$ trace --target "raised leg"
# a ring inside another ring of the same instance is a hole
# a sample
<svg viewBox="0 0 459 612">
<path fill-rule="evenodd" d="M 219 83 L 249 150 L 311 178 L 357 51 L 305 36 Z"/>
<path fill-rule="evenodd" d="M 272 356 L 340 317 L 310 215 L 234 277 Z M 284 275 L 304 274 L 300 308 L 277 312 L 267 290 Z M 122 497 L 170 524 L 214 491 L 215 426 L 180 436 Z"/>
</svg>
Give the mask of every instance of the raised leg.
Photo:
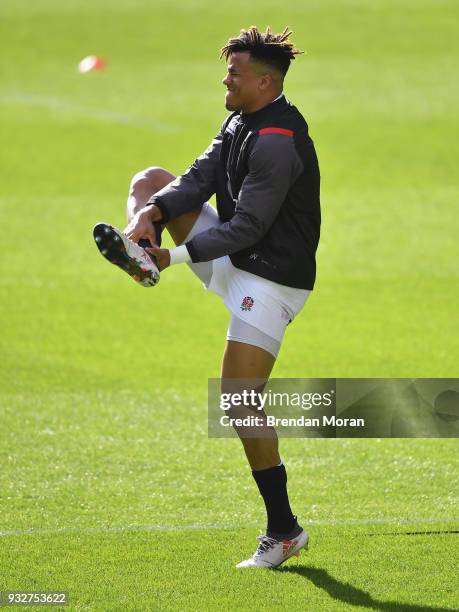
<svg viewBox="0 0 459 612">
<path fill-rule="evenodd" d="M 164 168 L 156 167 L 149 167 L 135 174 L 131 180 L 127 204 L 127 212 L 128 222 L 130 222 L 137 212 L 145 207 L 151 196 L 171 182 L 176 178 L 173 174 Z M 200 213 L 200 208 L 184 214 L 170 221 L 166 226 L 166 228 L 176 244 L 181 244 L 185 239 L 191 230 Z"/>
</svg>

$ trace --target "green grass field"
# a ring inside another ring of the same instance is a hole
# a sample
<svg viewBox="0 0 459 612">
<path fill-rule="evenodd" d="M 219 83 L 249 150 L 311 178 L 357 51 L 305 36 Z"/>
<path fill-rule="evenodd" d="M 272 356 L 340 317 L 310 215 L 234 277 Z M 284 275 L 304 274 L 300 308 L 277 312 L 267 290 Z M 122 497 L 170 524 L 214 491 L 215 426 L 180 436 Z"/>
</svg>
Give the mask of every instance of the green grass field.
<svg viewBox="0 0 459 612">
<path fill-rule="evenodd" d="M 255 537 L 264 527 L 264 511 L 238 441 L 207 439 L 207 378 L 218 376 L 228 316 L 218 297 L 206 293 L 184 265 L 167 270 L 156 290 L 143 290 L 101 258 L 91 239 L 92 224 L 103 219 L 122 227 L 129 179 L 139 168 L 160 164 L 179 174 L 205 148 L 226 115 L 218 49 L 243 26 L 293 27 L 295 43 L 308 52 L 293 63 L 286 85 L 286 94 L 304 113 L 315 141 L 322 170 L 323 233 L 318 255 L 318 279 L 313 296 L 288 333 L 273 375 L 279 377 L 452 377 L 458 376 L 458 206 L 458 3 L 454 0 L 309 0 L 217 3 L 132 0 L 36 0 L 32 3 L 4 0 L 0 3 L 0 221 L 1 225 L 0 444 L 0 591 L 67 590 L 73 610 L 270 610 L 329 611 L 359 608 L 397 612 L 458 609 L 458 445 L 456 440 L 283 440 L 281 453 L 288 468 L 292 506 L 311 535 L 311 549 L 278 571 L 237 571 L 233 565 L 255 551 Z M 104 72 L 81 75 L 75 70 L 79 60 L 96 52 L 110 63 Z"/>
</svg>

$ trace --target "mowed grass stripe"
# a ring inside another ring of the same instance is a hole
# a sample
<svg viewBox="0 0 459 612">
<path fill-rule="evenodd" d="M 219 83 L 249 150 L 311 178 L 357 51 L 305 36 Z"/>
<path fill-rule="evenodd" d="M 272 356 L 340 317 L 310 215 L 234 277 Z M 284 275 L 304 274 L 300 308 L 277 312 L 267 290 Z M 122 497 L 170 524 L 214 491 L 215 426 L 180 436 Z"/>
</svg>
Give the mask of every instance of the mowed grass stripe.
<svg viewBox="0 0 459 612">
<path fill-rule="evenodd" d="M 263 506 L 248 468 L 239 441 L 235 439 L 207 439 L 207 398 L 190 393 L 180 394 L 171 389 L 154 393 L 121 391 L 117 392 L 35 394 L 11 394 L 0 397 L 4 429 L 1 455 L 4 467 L 0 476 L 3 495 L 2 531 L 15 530 L 77 528 L 106 528 L 137 525 L 246 524 L 264 526 Z M 292 505 L 302 521 L 408 520 L 412 517 L 446 519 L 455 516 L 457 508 L 451 486 L 457 472 L 457 440 L 442 440 L 440 446 L 436 440 L 360 440 L 282 439 L 281 454 L 288 468 Z"/>
<path fill-rule="evenodd" d="M 451 534 L 459 533 L 459 518 L 421 518 L 413 516 L 408 518 L 365 519 L 331 520 L 315 520 L 301 519 L 302 526 L 307 529 L 316 527 L 357 526 L 391 526 L 406 529 L 389 535 L 414 535 Z M 177 525 L 136 525 L 105 527 L 84 527 L 36 528 L 17 530 L 0 531 L 0 537 L 59 534 L 99 534 L 110 533 L 162 531 L 215 530 L 253 529 L 259 526 L 255 524 L 249 524 L 245 522 L 243 526 L 234 524 L 209 524 Z M 385 533 L 368 533 L 369 536 L 388 535 Z M 438 525 L 434 528 L 426 527 L 422 530 L 421 526 L 426 525 Z M 407 532 L 408 526 L 420 530 Z"/>
</svg>

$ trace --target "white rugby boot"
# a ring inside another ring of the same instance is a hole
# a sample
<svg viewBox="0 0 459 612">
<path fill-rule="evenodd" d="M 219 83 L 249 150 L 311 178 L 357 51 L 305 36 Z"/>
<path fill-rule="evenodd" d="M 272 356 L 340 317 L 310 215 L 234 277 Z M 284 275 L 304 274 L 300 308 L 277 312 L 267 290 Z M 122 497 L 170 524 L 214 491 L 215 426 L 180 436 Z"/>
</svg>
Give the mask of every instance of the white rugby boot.
<svg viewBox="0 0 459 612">
<path fill-rule="evenodd" d="M 309 536 L 301 527 L 299 533 L 293 538 L 280 540 L 264 535 L 257 536 L 257 540 L 260 542 L 256 551 L 252 557 L 236 565 L 237 568 L 252 567 L 260 567 L 275 568 L 280 566 L 281 564 L 292 556 L 300 556 L 300 549 L 308 549 Z"/>
<path fill-rule="evenodd" d="M 94 239 L 99 250 L 106 259 L 123 270 L 128 274 L 137 282 L 145 287 L 151 287 L 156 285 L 159 281 L 160 273 L 153 259 L 144 249 L 134 242 L 126 237 L 120 230 L 106 223 L 97 223 L 93 230 Z"/>
</svg>

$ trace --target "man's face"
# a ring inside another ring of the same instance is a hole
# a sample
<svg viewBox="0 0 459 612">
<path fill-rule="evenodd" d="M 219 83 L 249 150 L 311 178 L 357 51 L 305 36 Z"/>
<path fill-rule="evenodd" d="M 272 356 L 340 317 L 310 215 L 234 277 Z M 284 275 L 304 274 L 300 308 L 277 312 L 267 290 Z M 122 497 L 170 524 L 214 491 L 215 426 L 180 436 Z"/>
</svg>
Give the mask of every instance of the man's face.
<svg viewBox="0 0 459 612">
<path fill-rule="evenodd" d="M 266 79 L 260 73 L 260 67 L 255 63 L 250 61 L 250 52 L 235 52 L 228 58 L 227 74 L 222 83 L 227 89 L 225 104 L 227 110 L 234 111 L 252 112 L 259 104 L 260 100 L 260 96 L 263 92 L 263 83 Z"/>
</svg>

